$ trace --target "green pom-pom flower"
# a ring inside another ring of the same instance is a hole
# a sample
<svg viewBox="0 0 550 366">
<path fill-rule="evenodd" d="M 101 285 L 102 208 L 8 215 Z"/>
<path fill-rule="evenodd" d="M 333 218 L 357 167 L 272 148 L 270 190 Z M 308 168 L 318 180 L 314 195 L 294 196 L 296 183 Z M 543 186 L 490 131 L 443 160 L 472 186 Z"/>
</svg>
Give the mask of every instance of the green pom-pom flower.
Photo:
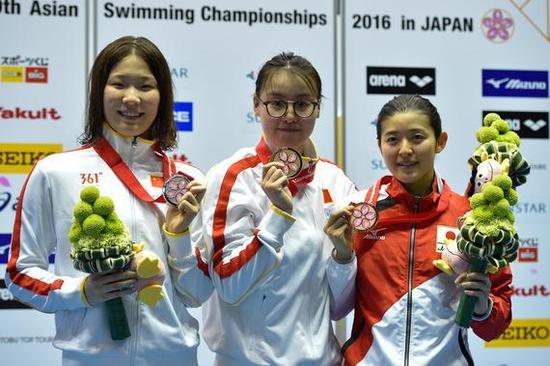
<svg viewBox="0 0 550 366">
<path fill-rule="evenodd" d="M 495 185 L 499 187 L 504 191 L 511 189 L 512 185 L 512 181 L 510 177 L 508 175 L 502 174 L 501 174 L 494 176 L 491 182 Z"/>
<path fill-rule="evenodd" d="M 93 204 L 95 200 L 99 197 L 99 190 L 97 187 L 93 186 L 87 186 L 81 190 L 80 196 L 81 200 L 86 202 L 90 204 Z"/>
<path fill-rule="evenodd" d="M 483 121 L 483 125 L 486 126 L 491 126 L 492 123 L 497 120 L 501 119 L 499 115 L 496 113 L 489 113 L 484 117 Z"/>
<path fill-rule="evenodd" d="M 512 144 L 519 148 L 520 144 L 520 138 L 518 134 L 512 131 L 509 131 L 504 134 L 497 137 L 497 141 L 502 142 L 507 142 Z"/>
<path fill-rule="evenodd" d="M 82 232 L 82 227 L 78 221 L 73 221 L 73 222 L 68 233 L 68 238 L 71 243 L 77 243 L 81 236 Z"/>
<path fill-rule="evenodd" d="M 493 216 L 493 215 L 492 211 L 490 207 L 486 205 L 481 206 L 477 207 L 472 211 L 472 215 L 475 220 L 482 222 L 486 222 L 491 220 Z"/>
<path fill-rule="evenodd" d="M 508 212 L 510 212 L 510 205 L 507 200 L 503 198 L 491 206 L 494 213 L 497 217 L 503 218 L 507 218 Z"/>
<path fill-rule="evenodd" d="M 495 140 L 499 134 L 498 130 L 496 128 L 483 126 L 485 127 L 480 127 L 476 133 L 476 137 L 479 142 L 483 144 L 484 143 Z"/>
<path fill-rule="evenodd" d="M 105 217 L 109 216 L 113 211 L 114 213 L 114 204 L 111 198 L 104 196 L 98 197 L 95 201 L 93 205 L 93 209 L 94 213 L 95 213 L 104 217 Z"/>
<path fill-rule="evenodd" d="M 471 207 L 474 208 L 484 205 L 486 202 L 484 198 L 483 194 L 479 193 L 474 193 L 476 194 L 472 195 L 469 199 Z"/>
<path fill-rule="evenodd" d="M 84 233 L 90 236 L 95 237 L 99 236 L 106 225 L 105 221 L 102 216 L 96 214 L 92 214 L 86 218 L 83 223 L 82 226 Z"/>
<path fill-rule="evenodd" d="M 508 132 L 509 130 L 509 126 L 507 122 L 501 119 L 497 119 L 499 120 L 495 120 L 491 125 L 491 127 L 496 128 L 500 134 L 504 134 Z"/>
<path fill-rule="evenodd" d="M 508 221 L 512 224 L 514 224 L 515 220 L 515 217 L 512 211 L 510 210 L 509 210 L 506 217 Z"/>
<path fill-rule="evenodd" d="M 515 205 L 518 201 L 518 197 L 519 199 L 518 193 L 513 189 L 509 189 L 509 190 L 505 192 L 505 196 L 504 198 L 508 201 L 510 205 Z"/>
<path fill-rule="evenodd" d="M 121 220 L 106 220 L 106 222 L 105 233 L 109 234 L 118 235 L 123 233 L 125 229 L 125 227 Z"/>
<path fill-rule="evenodd" d="M 93 207 L 88 203 L 83 201 L 79 201 L 75 206 L 73 212 L 75 218 L 81 223 L 89 216 L 93 213 Z"/>
<path fill-rule="evenodd" d="M 503 198 L 504 198 L 504 194 L 503 190 L 499 187 L 489 182 L 489 183 L 484 184 L 482 188 L 482 192 L 481 192 L 486 200 L 490 202 L 497 202 Z"/>
</svg>

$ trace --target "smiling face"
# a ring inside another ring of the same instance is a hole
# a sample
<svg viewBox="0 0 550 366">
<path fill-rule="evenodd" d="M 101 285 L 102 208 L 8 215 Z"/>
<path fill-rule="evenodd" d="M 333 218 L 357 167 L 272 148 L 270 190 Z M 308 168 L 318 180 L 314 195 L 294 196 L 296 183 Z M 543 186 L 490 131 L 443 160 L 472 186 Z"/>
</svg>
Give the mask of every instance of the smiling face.
<svg viewBox="0 0 550 366">
<path fill-rule="evenodd" d="M 444 149 L 447 139 L 447 135 L 444 131 L 437 140 L 429 119 L 427 115 L 414 111 L 398 112 L 381 122 L 380 150 L 386 165 L 394 177 L 400 181 L 411 194 L 423 196 L 430 192 L 434 175 L 434 165 L 435 155 Z"/>
<path fill-rule="evenodd" d="M 270 147 L 274 150 L 284 147 L 290 147 L 302 152 L 304 144 L 312 134 L 315 122 L 319 115 L 319 107 L 317 106 L 311 116 L 307 118 L 301 118 L 297 116 L 294 110 L 294 105 L 289 105 L 287 112 L 284 116 L 277 118 L 272 117 L 267 113 L 266 106 L 255 96 L 253 101 L 254 105 L 254 111 L 261 121 L 263 135 Z M 291 72 L 283 69 L 274 73 L 262 89 L 259 96 L 263 102 L 280 101 L 294 101 L 292 102 L 302 101 L 317 102 L 319 98 L 308 86 L 305 81 Z"/>
<path fill-rule="evenodd" d="M 156 80 L 145 61 L 137 55 L 131 54 L 123 59 L 111 69 L 103 94 L 103 105 L 106 122 L 117 132 L 126 137 L 133 137 L 138 136 L 149 139 L 150 135 L 149 130 L 155 121 L 159 107 L 160 95 Z"/>
</svg>

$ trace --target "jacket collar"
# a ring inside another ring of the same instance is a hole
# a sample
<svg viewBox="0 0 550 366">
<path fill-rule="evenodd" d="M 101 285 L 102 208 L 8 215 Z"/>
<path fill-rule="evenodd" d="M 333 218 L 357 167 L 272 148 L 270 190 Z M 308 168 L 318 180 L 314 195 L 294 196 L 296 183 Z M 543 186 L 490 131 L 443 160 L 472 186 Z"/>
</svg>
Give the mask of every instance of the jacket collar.
<svg viewBox="0 0 550 366">
<path fill-rule="evenodd" d="M 132 162 L 141 162 L 148 161 L 154 156 L 159 154 L 160 150 L 156 148 L 155 141 L 149 140 L 139 137 L 127 137 L 123 136 L 110 127 L 108 123 L 103 123 L 103 136 L 120 156 L 127 165 L 131 159 Z"/>
</svg>

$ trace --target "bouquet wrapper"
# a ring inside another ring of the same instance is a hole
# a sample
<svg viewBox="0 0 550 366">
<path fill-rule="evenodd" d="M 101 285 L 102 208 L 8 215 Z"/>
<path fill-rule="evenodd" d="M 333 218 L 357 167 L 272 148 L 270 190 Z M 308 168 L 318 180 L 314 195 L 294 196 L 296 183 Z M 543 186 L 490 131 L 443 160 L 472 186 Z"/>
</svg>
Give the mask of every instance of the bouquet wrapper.
<svg viewBox="0 0 550 366">
<path fill-rule="evenodd" d="M 466 295 L 462 293 L 458 308 L 455 319 L 455 321 L 460 327 L 465 328 L 469 328 L 473 315 L 475 306 L 478 298 L 474 296 Z M 469 272 L 486 273 L 488 261 L 484 258 L 475 258 L 470 262 Z"/>
<path fill-rule="evenodd" d="M 128 245 L 122 248 L 113 248 L 82 251 L 73 254 L 73 264 L 76 269 L 88 273 L 97 273 L 106 272 L 114 270 L 125 270 L 134 256 L 134 254 L 131 248 L 131 242 Z M 107 319 L 112 340 L 123 340 L 127 338 L 131 335 L 124 305 L 121 297 L 105 301 L 107 312 Z"/>
</svg>

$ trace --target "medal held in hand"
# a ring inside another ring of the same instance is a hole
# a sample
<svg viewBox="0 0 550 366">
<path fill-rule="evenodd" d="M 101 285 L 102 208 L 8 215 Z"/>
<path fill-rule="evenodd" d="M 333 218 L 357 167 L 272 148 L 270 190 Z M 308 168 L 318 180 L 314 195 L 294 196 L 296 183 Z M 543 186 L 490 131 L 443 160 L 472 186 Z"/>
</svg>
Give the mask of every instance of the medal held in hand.
<svg viewBox="0 0 550 366">
<path fill-rule="evenodd" d="M 279 162 L 283 164 L 282 169 L 284 173 L 288 178 L 292 178 L 298 175 L 302 169 L 303 163 L 301 156 L 299 152 L 289 147 L 280 149 L 273 153 L 271 157 L 270 161 L 275 162 Z"/>
<path fill-rule="evenodd" d="M 365 202 L 356 205 L 351 212 L 350 221 L 352 228 L 357 231 L 366 231 L 374 227 L 378 219 L 378 214 L 375 207 L 372 204 Z"/>
<path fill-rule="evenodd" d="M 163 195 L 166 201 L 170 204 L 176 206 L 180 202 L 184 195 L 188 190 L 188 186 L 190 181 L 185 175 L 178 174 L 171 177 L 166 180 L 163 186 Z"/>
</svg>

